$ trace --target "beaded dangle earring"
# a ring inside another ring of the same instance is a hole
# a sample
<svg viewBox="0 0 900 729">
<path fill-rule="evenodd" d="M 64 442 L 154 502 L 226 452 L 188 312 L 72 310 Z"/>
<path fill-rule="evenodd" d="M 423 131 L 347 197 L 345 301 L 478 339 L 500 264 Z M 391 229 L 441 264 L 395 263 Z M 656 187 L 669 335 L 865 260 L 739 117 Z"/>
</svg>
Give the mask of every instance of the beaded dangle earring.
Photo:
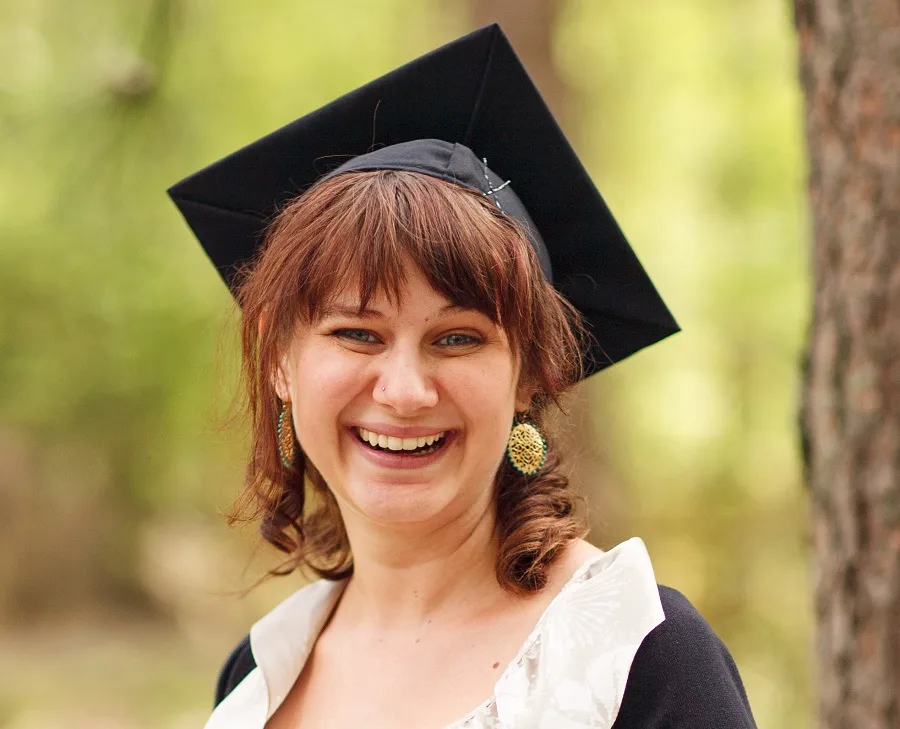
<svg viewBox="0 0 900 729">
<path fill-rule="evenodd" d="M 517 414 L 509 436 L 507 448 L 507 457 L 514 468 L 524 475 L 529 476 L 533 475 L 541 469 L 546 459 L 547 451 L 547 444 L 538 428 L 525 420 L 524 414 Z"/>
<path fill-rule="evenodd" d="M 286 468 L 291 468 L 293 464 L 295 456 L 294 441 L 294 435 L 290 405 L 290 401 L 284 401 L 282 405 L 277 424 L 278 449 L 282 464 Z"/>
</svg>

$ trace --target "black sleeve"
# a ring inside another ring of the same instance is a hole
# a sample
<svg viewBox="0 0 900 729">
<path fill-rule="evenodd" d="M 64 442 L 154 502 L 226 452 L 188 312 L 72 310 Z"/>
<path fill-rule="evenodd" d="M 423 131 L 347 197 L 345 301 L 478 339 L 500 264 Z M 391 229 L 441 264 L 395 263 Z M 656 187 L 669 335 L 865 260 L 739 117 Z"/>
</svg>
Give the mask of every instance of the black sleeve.
<svg viewBox="0 0 900 729">
<path fill-rule="evenodd" d="M 659 587 L 665 620 L 646 636 L 637 653 L 628 677 L 622 705 L 613 729 L 752 729 L 756 727 L 742 682 L 730 653 L 708 624 L 684 596 L 672 588 Z"/>
<path fill-rule="evenodd" d="M 249 636 L 246 636 L 235 648 L 225 662 L 219 674 L 216 685 L 214 706 L 216 706 L 255 668 L 256 664 L 250 646 Z"/>
</svg>

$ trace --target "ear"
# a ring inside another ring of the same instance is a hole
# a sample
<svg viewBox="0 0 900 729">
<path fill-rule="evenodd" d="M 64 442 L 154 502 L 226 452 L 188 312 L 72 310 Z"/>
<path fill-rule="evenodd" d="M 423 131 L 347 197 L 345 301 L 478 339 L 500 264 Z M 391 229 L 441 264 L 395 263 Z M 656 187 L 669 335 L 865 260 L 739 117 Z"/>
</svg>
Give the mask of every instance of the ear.
<svg viewBox="0 0 900 729">
<path fill-rule="evenodd" d="M 287 402 L 291 400 L 290 392 L 291 392 L 289 377 L 285 374 L 283 366 L 279 366 L 273 378 L 273 385 L 279 399 L 283 402 Z"/>
<path fill-rule="evenodd" d="M 533 400 L 536 390 L 530 383 L 521 380 L 516 390 L 515 407 L 516 413 L 525 412 L 531 409 Z"/>
<path fill-rule="evenodd" d="M 288 356 L 285 352 L 281 357 L 272 379 L 272 383 L 278 397 L 283 402 L 288 402 L 292 400 L 292 379 L 288 365 Z"/>
<path fill-rule="evenodd" d="M 272 384 L 279 399 L 283 402 L 289 402 L 291 399 L 291 379 L 287 365 L 288 357 L 285 351 L 281 356 L 275 372 L 272 378 Z M 264 310 L 259 318 L 257 326 L 259 339 L 261 340 L 266 326 L 267 310 Z"/>
</svg>

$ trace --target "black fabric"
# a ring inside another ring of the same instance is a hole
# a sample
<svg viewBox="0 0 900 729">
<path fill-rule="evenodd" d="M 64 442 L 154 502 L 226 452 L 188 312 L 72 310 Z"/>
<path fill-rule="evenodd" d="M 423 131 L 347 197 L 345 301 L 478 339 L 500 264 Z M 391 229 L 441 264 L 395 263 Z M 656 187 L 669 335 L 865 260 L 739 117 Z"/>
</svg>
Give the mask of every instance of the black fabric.
<svg viewBox="0 0 900 729">
<path fill-rule="evenodd" d="M 225 662 L 221 670 L 216 683 L 214 706 L 218 705 L 256 666 L 255 660 L 251 650 L 249 634 L 234 649 Z"/>
<path fill-rule="evenodd" d="M 666 619 L 646 636 L 637 653 L 629 674 L 621 708 L 612 729 L 756 729 L 746 693 L 732 656 L 705 620 L 681 593 L 671 588 L 659 586 L 660 598 Z M 224 665 L 217 682 L 215 702 L 216 706 L 256 665 L 250 649 L 249 638 L 245 638 L 233 651 Z"/>
<path fill-rule="evenodd" d="M 499 26 L 493 24 L 443 46 L 355 90 L 252 143 L 172 186 L 168 192 L 232 291 L 238 266 L 252 259 L 273 216 L 287 202 L 339 167 L 408 169 L 438 176 L 420 146 L 388 151 L 393 145 L 431 140 L 466 148 L 458 183 L 486 192 L 471 162 L 487 160 L 493 189 L 509 180 L 508 212 L 542 240 L 552 266 L 552 284 L 580 310 L 595 340 L 585 360 L 586 376 L 678 331 L 678 325 L 662 301 L 595 186 L 557 124 Z M 503 191 L 496 197 L 504 207 Z"/>
<path fill-rule="evenodd" d="M 681 593 L 671 588 L 660 586 L 660 596 L 666 619 L 646 636 L 637 653 L 628 677 L 622 705 L 612 729 L 752 729 L 756 727 L 744 688 L 732 656 L 705 620 Z"/>
</svg>

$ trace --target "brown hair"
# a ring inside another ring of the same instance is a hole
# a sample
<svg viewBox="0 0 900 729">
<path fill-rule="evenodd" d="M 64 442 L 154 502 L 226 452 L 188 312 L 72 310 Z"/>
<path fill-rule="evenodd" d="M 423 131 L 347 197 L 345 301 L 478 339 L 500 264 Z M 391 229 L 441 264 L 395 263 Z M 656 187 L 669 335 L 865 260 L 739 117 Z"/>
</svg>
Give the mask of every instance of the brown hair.
<svg viewBox="0 0 900 729">
<path fill-rule="evenodd" d="M 298 324 L 310 324 L 346 287 L 358 288 L 361 309 L 380 291 L 393 302 L 399 302 L 404 266 L 411 261 L 435 290 L 454 304 L 478 310 L 503 328 L 521 364 L 521 376 L 534 394 L 528 420 L 541 427 L 547 407 L 580 378 L 583 331 L 577 311 L 546 281 L 525 231 L 482 194 L 420 173 L 381 170 L 344 173 L 321 182 L 288 204 L 272 222 L 257 260 L 244 271 L 238 297 L 242 311 L 243 368 L 253 431 L 252 451 L 244 491 L 231 514 L 231 521 L 260 519 L 262 536 L 289 557 L 273 574 L 286 574 L 305 565 L 327 579 L 341 579 L 352 574 L 352 553 L 337 504 L 321 476 L 299 448 L 292 468 L 283 467 L 277 448 L 278 401 L 273 382 L 278 362 Z M 551 443 L 546 464 L 536 476 L 521 476 L 505 458 L 496 478 L 496 533 L 500 549 L 495 572 L 501 585 L 510 591 L 522 593 L 541 589 L 547 583 L 548 569 L 565 545 L 584 533 L 568 483 Z"/>
</svg>

